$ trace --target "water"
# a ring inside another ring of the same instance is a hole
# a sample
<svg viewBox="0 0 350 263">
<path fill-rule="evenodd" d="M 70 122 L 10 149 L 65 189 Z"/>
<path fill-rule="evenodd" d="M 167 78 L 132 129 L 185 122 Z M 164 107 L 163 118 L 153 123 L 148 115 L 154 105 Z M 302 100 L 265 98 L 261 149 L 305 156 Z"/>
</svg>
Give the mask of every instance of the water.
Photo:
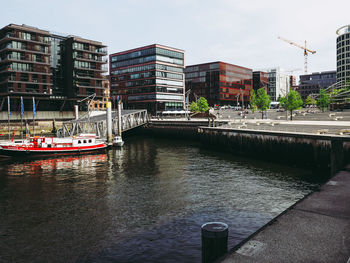
<svg viewBox="0 0 350 263">
<path fill-rule="evenodd" d="M 112 149 L 104 153 L 81 156 L 22 160 L 8 159 L 0 161 L 0 262 L 201 262 L 201 224 L 211 221 L 220 221 L 229 224 L 229 249 L 321 184 L 310 171 L 248 159 L 239 158 L 229 154 L 205 150 L 194 144 L 188 142 L 146 138 L 130 138 L 121 149 Z"/>
</svg>

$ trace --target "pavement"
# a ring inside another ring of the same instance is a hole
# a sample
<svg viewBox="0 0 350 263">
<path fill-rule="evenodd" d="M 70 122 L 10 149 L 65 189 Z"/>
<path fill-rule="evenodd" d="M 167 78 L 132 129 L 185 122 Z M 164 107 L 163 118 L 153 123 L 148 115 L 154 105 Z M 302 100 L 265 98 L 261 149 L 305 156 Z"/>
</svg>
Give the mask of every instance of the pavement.
<svg viewBox="0 0 350 263">
<path fill-rule="evenodd" d="M 348 110 L 340 112 L 322 112 L 315 110 L 310 111 L 310 110 L 303 109 L 294 113 L 293 121 L 286 119 L 286 112 L 279 112 L 275 110 L 268 110 L 268 119 L 261 119 L 261 113 L 247 113 L 244 119 L 239 112 L 231 110 L 224 110 L 216 111 L 215 114 L 219 116 L 218 120 L 225 121 L 229 123 L 223 127 L 228 127 L 236 129 L 245 129 L 252 130 L 296 132 L 304 133 L 321 134 L 350 135 L 350 111 Z"/>
<path fill-rule="evenodd" d="M 262 262 L 276 263 L 289 262 L 322 262 L 329 263 L 350 262 L 350 165 L 347 168 L 339 172 L 317 191 L 309 195 L 263 227 L 258 231 L 235 247 L 221 262 L 226 263 L 241 262 L 239 263 Z"/>
</svg>

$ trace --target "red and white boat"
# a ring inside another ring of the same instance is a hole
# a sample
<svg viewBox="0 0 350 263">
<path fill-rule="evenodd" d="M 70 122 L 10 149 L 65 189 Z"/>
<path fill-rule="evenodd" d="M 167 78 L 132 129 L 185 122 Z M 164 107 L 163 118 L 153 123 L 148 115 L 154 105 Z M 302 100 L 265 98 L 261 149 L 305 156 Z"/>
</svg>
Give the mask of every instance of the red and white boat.
<svg viewBox="0 0 350 263">
<path fill-rule="evenodd" d="M 21 141 L 9 142 L 0 144 L 0 151 L 2 155 L 18 156 L 23 154 L 28 155 L 44 155 L 49 154 L 53 155 L 60 154 L 70 154 L 87 152 L 100 150 L 104 149 L 108 146 L 104 141 L 97 139 L 96 135 L 92 134 L 82 134 L 77 136 L 61 138 L 53 137 L 45 137 L 37 136 Z"/>
</svg>

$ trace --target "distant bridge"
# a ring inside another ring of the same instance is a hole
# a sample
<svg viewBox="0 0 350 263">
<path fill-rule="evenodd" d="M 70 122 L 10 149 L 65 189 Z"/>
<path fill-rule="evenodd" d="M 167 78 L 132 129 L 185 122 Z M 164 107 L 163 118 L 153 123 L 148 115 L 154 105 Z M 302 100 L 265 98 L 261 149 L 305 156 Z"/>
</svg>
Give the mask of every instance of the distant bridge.
<svg viewBox="0 0 350 263">
<path fill-rule="evenodd" d="M 94 133 L 101 138 L 105 138 L 107 134 L 106 117 L 105 111 L 103 114 L 95 116 L 80 118 L 81 119 L 67 121 L 63 123 L 63 127 L 58 132 L 58 136 L 63 137 L 77 135 L 83 133 Z M 148 122 L 148 117 L 147 110 L 122 110 L 121 113 L 121 127 L 122 132 L 144 125 Z M 118 134 L 118 112 L 114 111 L 116 112 L 112 112 L 112 134 Z"/>
</svg>

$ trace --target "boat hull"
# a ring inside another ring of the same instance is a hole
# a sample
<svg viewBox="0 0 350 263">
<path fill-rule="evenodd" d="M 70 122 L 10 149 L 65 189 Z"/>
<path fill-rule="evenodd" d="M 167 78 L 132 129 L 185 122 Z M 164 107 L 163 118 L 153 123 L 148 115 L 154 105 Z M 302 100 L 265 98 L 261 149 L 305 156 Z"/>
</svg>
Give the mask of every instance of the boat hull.
<svg viewBox="0 0 350 263">
<path fill-rule="evenodd" d="M 34 148 L 36 147 L 16 146 L 1 146 L 0 153 L 0 155 L 12 156 L 35 155 L 45 156 L 46 155 L 54 155 L 79 154 L 91 152 L 95 151 L 99 151 L 103 150 L 107 148 L 107 145 L 104 143 L 100 144 L 91 146 L 75 147 L 66 147 L 48 148 L 40 147 Z"/>
</svg>

